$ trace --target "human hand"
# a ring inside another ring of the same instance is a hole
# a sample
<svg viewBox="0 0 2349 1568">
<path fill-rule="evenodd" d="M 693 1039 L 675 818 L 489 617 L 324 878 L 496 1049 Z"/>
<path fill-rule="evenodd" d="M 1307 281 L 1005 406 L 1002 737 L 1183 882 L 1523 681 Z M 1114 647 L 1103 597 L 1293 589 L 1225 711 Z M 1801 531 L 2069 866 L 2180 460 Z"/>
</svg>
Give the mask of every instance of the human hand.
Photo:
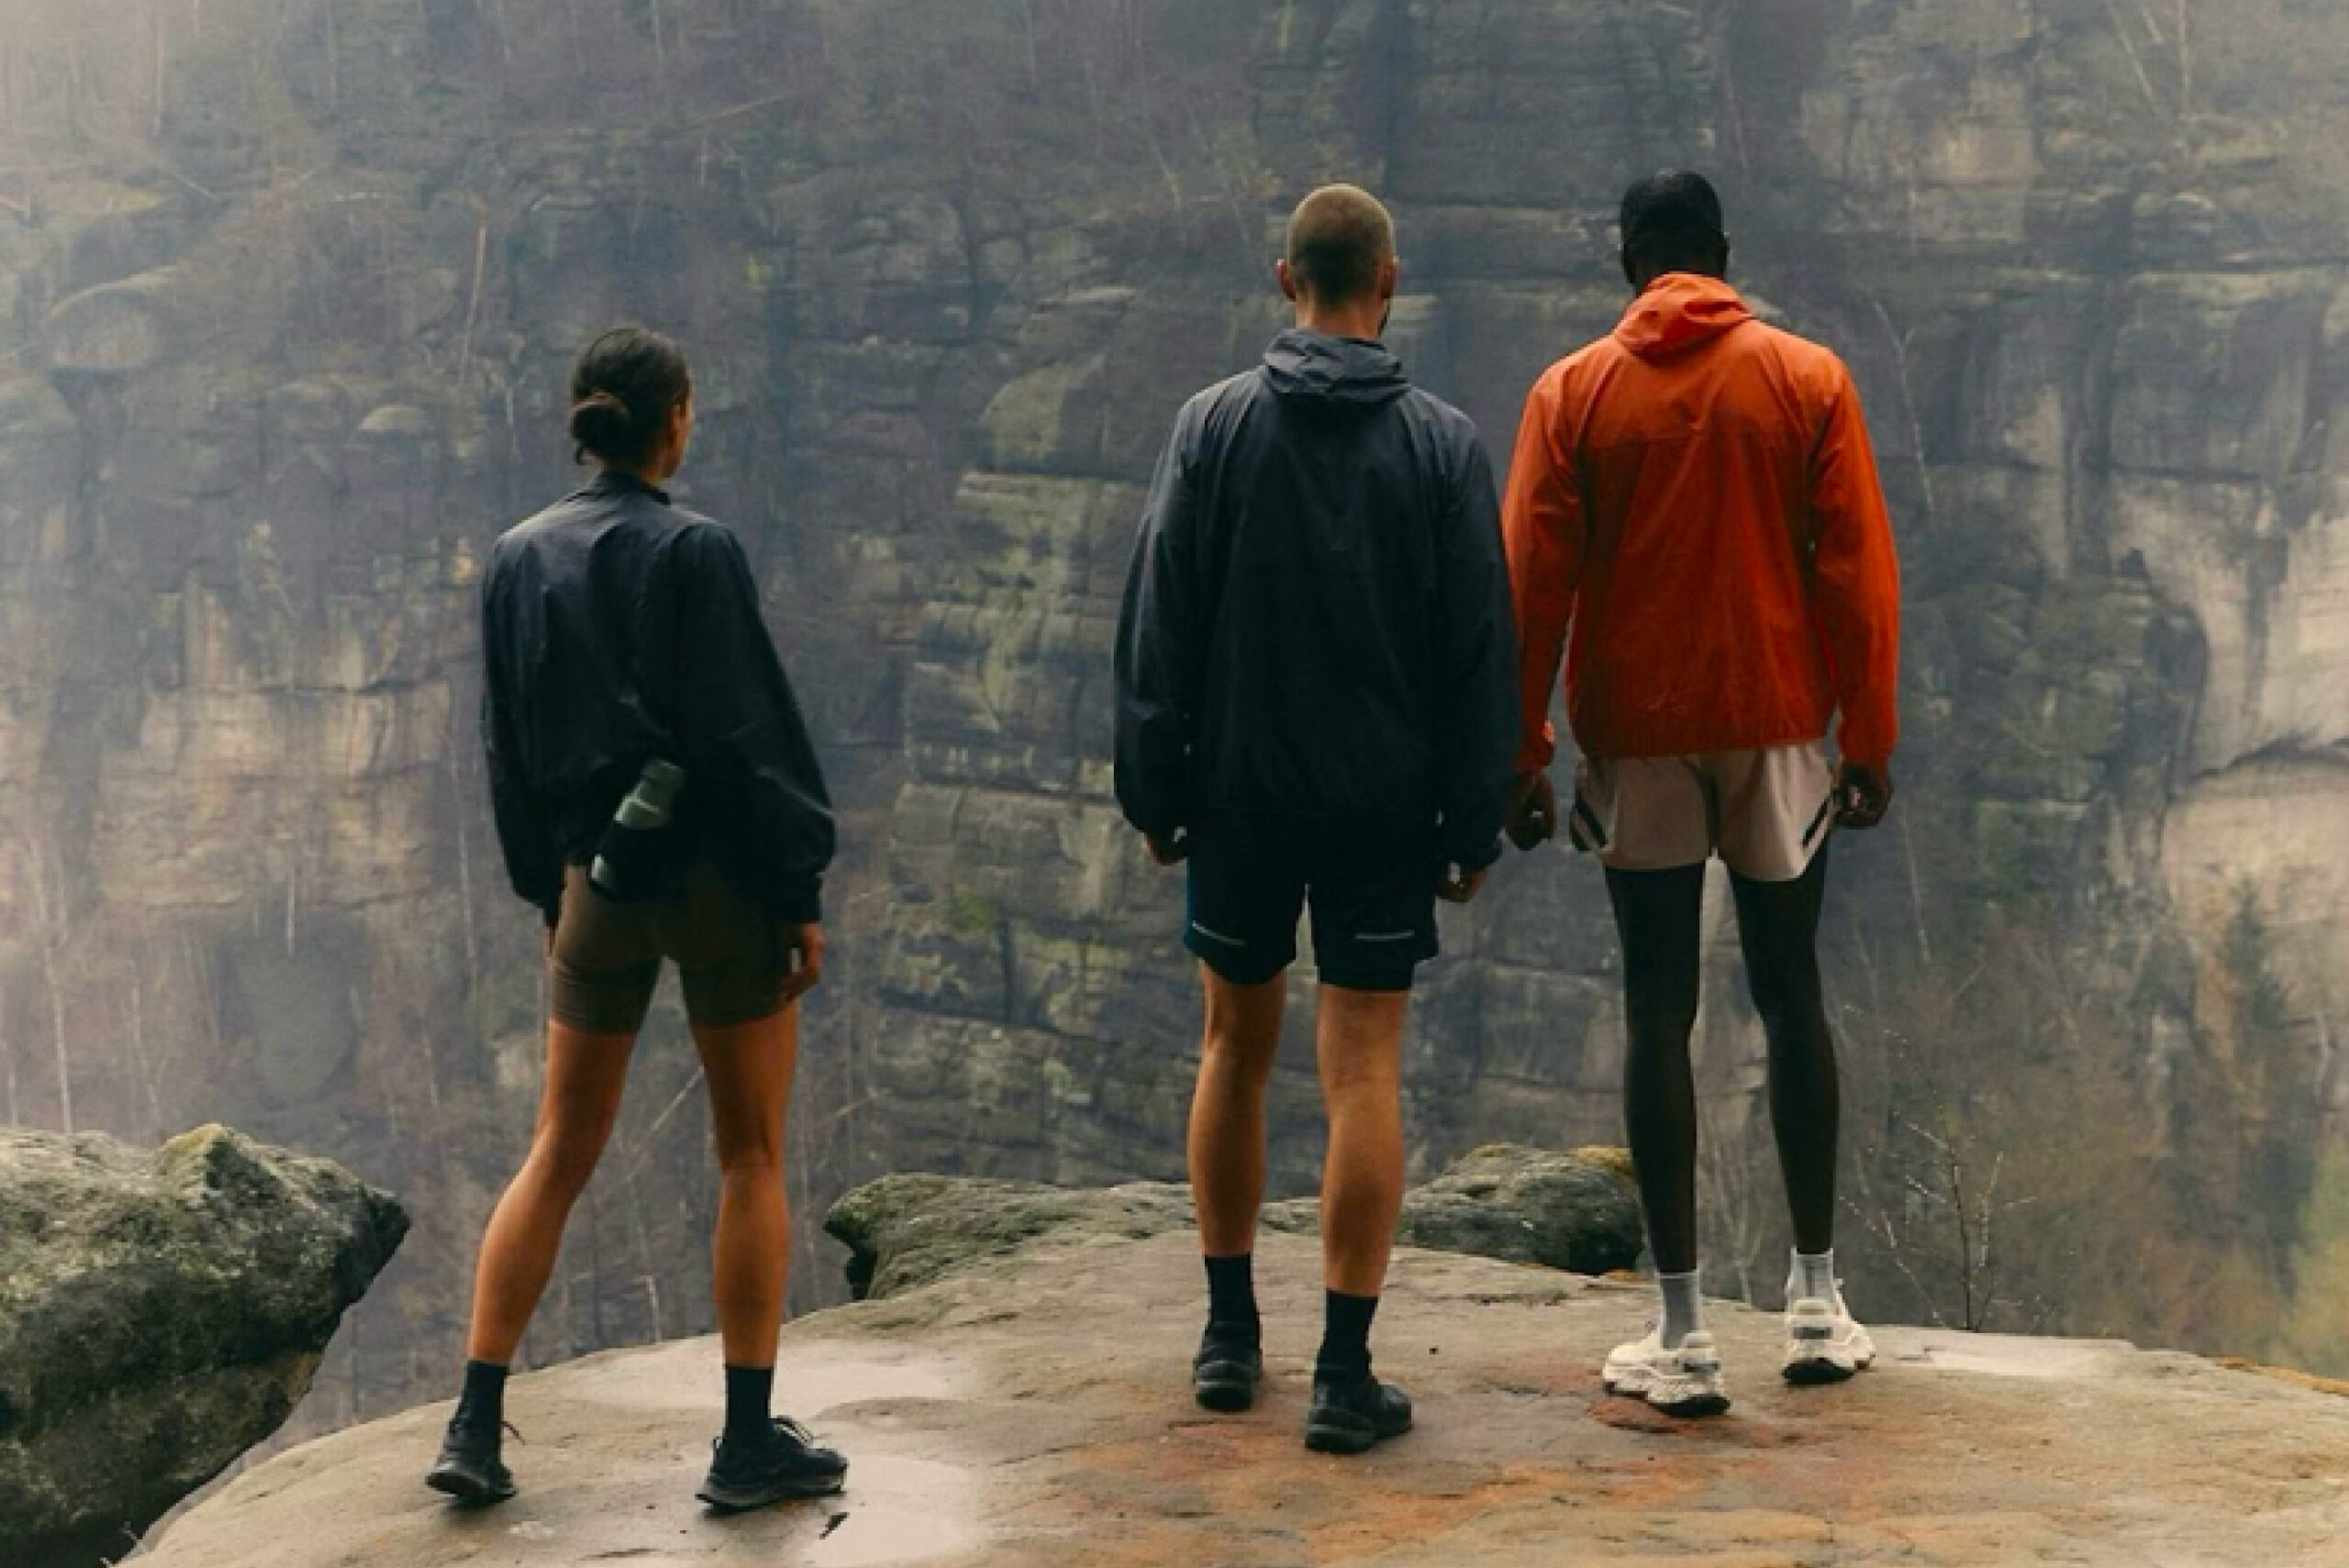
<svg viewBox="0 0 2349 1568">
<path fill-rule="evenodd" d="M 1847 762 L 1840 766 L 1835 788 L 1836 823 L 1842 828 L 1863 831 L 1874 828 L 1882 823 L 1892 803 L 1895 791 L 1888 771 Z"/>
<path fill-rule="evenodd" d="M 1188 829 L 1177 829 L 1172 837 L 1163 839 L 1156 835 L 1145 835 L 1150 852 L 1157 864 L 1163 868 L 1171 868 L 1183 864 L 1191 855 L 1192 840 Z"/>
<path fill-rule="evenodd" d="M 820 984 L 825 955 L 825 940 L 820 923 L 809 923 L 785 929 L 784 936 L 787 966 L 783 995 L 785 1005 L 796 1002 Z"/>
<path fill-rule="evenodd" d="M 1474 901 L 1486 880 L 1487 871 L 1463 872 L 1459 867 L 1448 865 L 1440 873 L 1437 892 L 1439 898 L 1452 904 L 1464 906 Z"/>
<path fill-rule="evenodd" d="M 1520 851 L 1531 851 L 1555 837 L 1557 827 L 1557 803 L 1553 783 L 1546 771 L 1519 776 L 1513 785 L 1504 819 L 1508 837 Z"/>
</svg>

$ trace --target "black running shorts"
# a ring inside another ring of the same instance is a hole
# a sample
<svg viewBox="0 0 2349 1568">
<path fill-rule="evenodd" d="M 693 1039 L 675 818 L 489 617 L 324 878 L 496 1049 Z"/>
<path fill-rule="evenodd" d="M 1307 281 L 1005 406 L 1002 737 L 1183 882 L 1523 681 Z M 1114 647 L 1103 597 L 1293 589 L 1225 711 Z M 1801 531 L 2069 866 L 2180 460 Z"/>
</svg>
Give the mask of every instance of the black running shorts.
<svg viewBox="0 0 2349 1568">
<path fill-rule="evenodd" d="M 1229 816 L 1202 822 L 1191 829 L 1187 948 L 1219 975 L 1238 985 L 1262 984 L 1283 973 L 1297 958 L 1298 917 L 1310 908 L 1316 961 L 1320 983 L 1350 990 L 1393 993 L 1411 990 L 1418 967 L 1439 954 L 1435 893 L 1441 871 L 1432 826 L 1397 828 L 1392 824 L 1286 821 Z"/>
</svg>

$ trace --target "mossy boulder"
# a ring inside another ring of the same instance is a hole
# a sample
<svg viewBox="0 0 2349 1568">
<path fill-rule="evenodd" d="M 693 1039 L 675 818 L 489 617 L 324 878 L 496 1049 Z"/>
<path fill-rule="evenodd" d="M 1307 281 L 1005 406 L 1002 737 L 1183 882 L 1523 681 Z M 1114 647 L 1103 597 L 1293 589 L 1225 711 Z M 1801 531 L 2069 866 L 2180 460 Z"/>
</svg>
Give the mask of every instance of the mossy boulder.
<svg viewBox="0 0 2349 1568">
<path fill-rule="evenodd" d="M 288 1155 L 210 1126 L 144 1152 L 105 1138 L 0 1129 L 0 1513 L 9 1568 L 79 1568 L 124 1557 L 146 1528 L 280 1426 L 303 1396 L 344 1312 L 361 1297 L 403 1240 L 409 1220 L 398 1202 L 329 1162 Z"/>
</svg>

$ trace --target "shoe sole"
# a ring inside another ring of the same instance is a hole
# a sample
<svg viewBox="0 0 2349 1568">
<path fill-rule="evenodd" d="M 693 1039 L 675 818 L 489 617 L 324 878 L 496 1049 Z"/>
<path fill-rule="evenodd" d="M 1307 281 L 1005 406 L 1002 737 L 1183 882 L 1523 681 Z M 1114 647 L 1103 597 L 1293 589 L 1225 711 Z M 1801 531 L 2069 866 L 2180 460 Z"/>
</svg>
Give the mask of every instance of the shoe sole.
<svg viewBox="0 0 2349 1568">
<path fill-rule="evenodd" d="M 502 1488 L 485 1484 L 475 1477 L 461 1471 L 436 1469 L 426 1477 L 427 1486 L 466 1506 L 487 1507 L 511 1499 L 517 1493 L 511 1485 Z"/>
<path fill-rule="evenodd" d="M 738 1490 L 707 1481 L 696 1495 L 697 1499 L 718 1513 L 730 1515 L 752 1512 L 786 1502 L 807 1500 L 838 1495 L 844 1489 L 846 1475 L 842 1474 L 780 1484 L 755 1491 Z"/>
<path fill-rule="evenodd" d="M 1256 1382 L 1243 1373 L 1235 1373 L 1230 1374 L 1200 1374 L 1195 1378 L 1195 1398 L 1201 1407 L 1220 1414 L 1244 1413 L 1252 1407 L 1256 1396 Z"/>
<path fill-rule="evenodd" d="M 1651 1407 L 1669 1417 L 1686 1419 L 1695 1419 L 1720 1416 L 1729 1412 L 1732 1401 L 1724 1393 L 1697 1396 L 1685 1400 L 1664 1402 L 1651 1396 L 1646 1400 Z"/>
<path fill-rule="evenodd" d="M 1851 1381 L 1874 1365 L 1874 1352 L 1856 1354 L 1821 1351 L 1814 1353 L 1802 1353 L 1788 1358 L 1782 1370 L 1782 1376 L 1787 1384 L 1797 1386 L 1826 1386 Z"/>
<path fill-rule="evenodd" d="M 1305 1435 L 1305 1445 L 1310 1451 L 1344 1456 L 1360 1455 L 1387 1439 L 1402 1435 L 1411 1429 L 1408 1424 L 1391 1430 L 1382 1430 L 1370 1423 L 1341 1422 L 1323 1419 L 1308 1421 Z"/>
<path fill-rule="evenodd" d="M 1610 1396 L 1640 1400 L 1663 1414 L 1677 1418 L 1691 1419 L 1724 1415 L 1733 1405 L 1726 1392 L 1703 1393 L 1681 1398 L 1660 1397 L 1652 1381 L 1644 1375 L 1620 1375 L 1609 1373 L 1602 1375 L 1602 1389 Z"/>
<path fill-rule="evenodd" d="M 1874 1345 L 1864 1332 L 1856 1332 L 1842 1345 L 1834 1343 L 1831 1328 L 1804 1326 L 1791 1329 L 1787 1353 L 1781 1369 L 1786 1383 L 1797 1386 L 1824 1386 L 1848 1382 L 1871 1367 L 1876 1359 Z"/>
</svg>

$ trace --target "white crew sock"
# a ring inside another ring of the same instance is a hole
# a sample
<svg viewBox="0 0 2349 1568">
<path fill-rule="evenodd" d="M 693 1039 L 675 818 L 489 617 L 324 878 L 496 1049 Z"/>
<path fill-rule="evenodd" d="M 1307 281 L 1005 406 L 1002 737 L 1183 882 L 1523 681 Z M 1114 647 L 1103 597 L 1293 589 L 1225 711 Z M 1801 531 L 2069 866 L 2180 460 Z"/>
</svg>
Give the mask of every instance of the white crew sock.
<svg viewBox="0 0 2349 1568">
<path fill-rule="evenodd" d="M 1789 1306 L 1801 1300 L 1820 1300 L 1832 1306 L 1839 1297 L 1833 1249 L 1819 1254 L 1794 1253 L 1787 1294 Z"/>
<path fill-rule="evenodd" d="M 1663 1303 L 1662 1344 L 1667 1350 L 1678 1349 L 1689 1335 L 1703 1330 L 1703 1319 L 1699 1270 L 1677 1274 L 1658 1273 L 1656 1278 Z"/>
</svg>

